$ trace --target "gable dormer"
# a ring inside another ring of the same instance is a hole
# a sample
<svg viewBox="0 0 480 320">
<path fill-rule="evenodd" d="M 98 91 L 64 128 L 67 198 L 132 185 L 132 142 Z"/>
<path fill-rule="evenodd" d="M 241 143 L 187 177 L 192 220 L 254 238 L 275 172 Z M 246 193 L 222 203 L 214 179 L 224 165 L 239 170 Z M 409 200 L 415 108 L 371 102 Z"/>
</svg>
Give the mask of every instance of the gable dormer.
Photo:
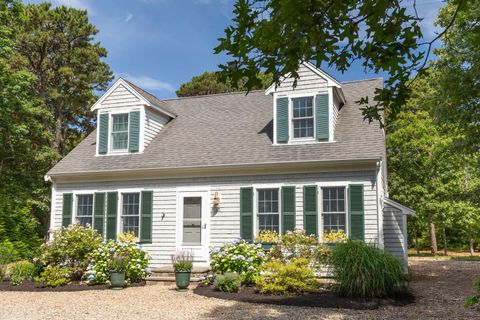
<svg viewBox="0 0 480 320">
<path fill-rule="evenodd" d="M 167 104 L 154 96 L 126 80 L 120 78 L 93 106 L 91 110 L 97 112 L 97 155 L 112 155 L 138 153 L 142 153 L 151 141 L 161 130 L 166 123 L 175 117 L 175 114 L 168 108 Z"/>
<path fill-rule="evenodd" d="M 273 95 L 274 135 L 274 144 L 288 144 L 303 143 L 330 142 L 334 141 L 334 131 L 337 120 L 338 112 L 345 102 L 341 84 L 324 72 L 308 62 L 304 62 L 300 64 L 298 72 L 299 78 L 294 86 L 295 79 L 289 74 L 283 77 L 279 85 L 273 84 L 266 90 L 265 95 Z"/>
</svg>

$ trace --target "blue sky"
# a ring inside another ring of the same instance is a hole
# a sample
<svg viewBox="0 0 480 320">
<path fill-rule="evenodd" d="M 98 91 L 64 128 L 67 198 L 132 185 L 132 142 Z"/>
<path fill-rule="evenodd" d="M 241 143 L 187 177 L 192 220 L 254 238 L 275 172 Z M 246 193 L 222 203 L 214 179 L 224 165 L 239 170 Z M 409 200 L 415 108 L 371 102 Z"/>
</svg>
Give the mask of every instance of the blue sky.
<svg viewBox="0 0 480 320">
<path fill-rule="evenodd" d="M 217 65 L 227 60 L 226 56 L 213 54 L 213 49 L 217 44 L 217 39 L 222 36 L 224 29 L 230 24 L 234 0 L 62 0 L 52 0 L 53 5 L 65 5 L 87 10 L 90 20 L 100 31 L 96 38 L 108 51 L 107 61 L 116 77 L 120 76 L 126 78 L 161 98 L 175 97 L 175 91 L 182 83 L 203 72 L 217 70 Z M 417 0 L 417 8 L 420 16 L 424 17 L 422 28 L 427 39 L 435 36 L 434 20 L 439 9 L 444 3 L 440 0 Z M 347 72 L 342 74 L 334 70 L 326 70 L 340 81 L 354 80 L 379 76 L 371 73 L 365 74 L 361 66 L 355 65 Z M 30 0 L 25 2 L 37 3 L 44 1 Z"/>
</svg>

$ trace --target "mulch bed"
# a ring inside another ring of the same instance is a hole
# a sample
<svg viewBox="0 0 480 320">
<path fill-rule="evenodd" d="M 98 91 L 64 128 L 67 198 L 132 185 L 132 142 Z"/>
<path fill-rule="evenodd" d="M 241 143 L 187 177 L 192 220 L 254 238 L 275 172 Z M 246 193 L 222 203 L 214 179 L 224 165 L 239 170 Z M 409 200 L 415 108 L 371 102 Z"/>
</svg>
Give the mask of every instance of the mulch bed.
<svg viewBox="0 0 480 320">
<path fill-rule="evenodd" d="M 31 292 L 74 292 L 78 291 L 101 290 L 106 290 L 111 288 L 106 285 L 87 285 L 86 283 L 75 281 L 71 282 L 67 285 L 53 288 L 51 287 L 41 287 L 36 283 L 32 281 L 25 281 L 20 285 L 14 286 L 14 285 L 7 281 L 0 282 L 0 292 L 5 291 Z M 144 282 L 131 284 L 129 287 L 135 287 L 147 285 L 145 281 Z"/>
<path fill-rule="evenodd" d="M 200 283 L 193 291 L 194 293 L 202 296 L 235 301 L 242 302 L 292 306 L 308 307 L 336 308 L 362 310 L 369 309 L 376 309 L 381 306 L 403 306 L 414 302 L 415 298 L 412 293 L 407 292 L 397 295 L 397 297 L 390 299 L 354 299 L 340 296 L 331 291 L 316 293 L 308 293 L 301 295 L 286 296 L 259 294 L 257 288 L 253 287 L 244 287 L 237 293 L 227 293 L 215 290 L 212 286 L 207 286 Z"/>
</svg>

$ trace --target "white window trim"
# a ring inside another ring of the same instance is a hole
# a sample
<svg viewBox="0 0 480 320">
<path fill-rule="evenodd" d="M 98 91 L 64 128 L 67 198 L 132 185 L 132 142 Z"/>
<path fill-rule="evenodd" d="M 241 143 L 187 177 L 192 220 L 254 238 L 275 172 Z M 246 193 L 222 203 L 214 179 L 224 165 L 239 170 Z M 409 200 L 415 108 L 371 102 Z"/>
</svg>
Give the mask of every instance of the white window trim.
<svg viewBox="0 0 480 320">
<path fill-rule="evenodd" d="M 78 217 L 89 217 L 87 216 L 79 216 L 78 213 L 78 197 L 81 196 L 92 196 L 92 212 L 91 219 L 92 217 L 92 222 L 90 225 L 93 229 L 94 217 L 94 204 L 95 200 L 94 197 L 94 193 L 79 193 L 74 195 L 74 204 L 75 208 L 74 211 L 74 215 L 73 220 L 77 219 L 79 221 Z"/>
<path fill-rule="evenodd" d="M 145 105 L 134 105 L 136 106 L 106 108 L 97 110 L 97 123 L 96 142 L 97 140 L 96 156 L 128 155 L 135 154 L 140 154 L 144 152 L 145 146 L 145 126 L 146 116 Z M 139 110 L 140 114 L 140 124 L 139 128 L 140 132 L 139 137 L 139 151 L 134 153 L 130 153 L 128 148 L 120 150 L 113 150 L 112 145 L 112 131 L 111 129 L 113 125 L 112 115 L 118 114 L 129 113 L 129 119 L 128 136 L 130 140 L 130 112 Z M 109 115 L 108 134 L 108 149 L 106 154 L 100 154 L 99 151 L 98 143 L 100 135 L 100 130 L 98 130 L 98 122 L 100 118 L 100 114 L 104 114 L 105 113 Z"/>
<path fill-rule="evenodd" d="M 348 238 L 349 236 L 349 217 L 348 200 L 349 202 L 348 193 L 348 187 L 353 181 L 333 181 L 331 182 L 322 182 L 316 183 L 317 188 L 318 192 L 317 196 L 317 200 L 319 204 L 317 210 L 319 214 L 317 218 L 318 230 L 319 230 L 318 235 L 319 242 L 323 242 L 323 211 L 324 213 L 323 206 L 323 192 L 322 188 L 336 187 L 340 188 L 341 187 L 345 188 L 345 211 L 346 215 L 345 226 L 345 232 Z"/>
<path fill-rule="evenodd" d="M 144 188 L 138 189 L 140 188 L 134 188 L 132 189 L 126 188 L 124 189 L 119 189 L 111 191 L 105 191 L 106 193 L 111 192 L 116 192 L 118 193 L 117 202 L 117 224 L 116 228 L 117 232 L 117 235 L 123 233 L 122 223 L 121 218 L 122 220 L 123 204 L 123 194 L 128 193 L 139 193 L 139 227 L 138 242 L 140 238 L 141 224 L 141 211 L 142 197 L 141 193 L 145 190 Z"/>
<path fill-rule="evenodd" d="M 293 95 L 289 96 L 289 107 L 288 105 L 289 111 L 289 134 L 289 142 L 295 143 L 296 142 L 314 142 L 316 139 L 316 110 L 315 95 L 308 94 L 310 95 L 293 96 Z M 312 98 L 312 107 L 313 129 L 313 137 L 302 137 L 294 138 L 294 130 L 293 119 L 294 121 L 293 112 L 293 99 L 298 99 L 300 98 Z"/>
<path fill-rule="evenodd" d="M 94 190 L 80 190 L 78 191 L 72 191 L 73 202 L 72 215 L 72 223 L 76 221 L 77 215 L 77 205 L 78 203 L 77 196 L 82 195 L 93 195 L 92 217 L 92 223 L 91 227 L 94 228 L 93 224 L 94 224 L 95 205 L 95 192 L 98 192 Z"/>
<path fill-rule="evenodd" d="M 108 141 L 109 147 L 108 146 L 109 152 L 109 153 L 114 154 L 119 154 L 128 153 L 129 148 L 130 132 L 130 112 L 117 111 L 115 112 L 110 112 L 109 115 L 109 137 Z M 113 120 L 114 116 L 123 115 L 127 114 L 128 123 L 127 121 L 127 148 L 123 149 L 114 149 L 113 146 Z"/>
<path fill-rule="evenodd" d="M 273 144 L 275 146 L 280 146 L 300 144 L 324 144 L 335 143 L 333 131 L 333 91 L 331 87 L 326 88 L 322 88 L 319 90 L 305 90 L 300 93 L 273 93 Z M 292 98 L 308 97 L 309 96 L 313 96 L 314 130 L 314 138 L 293 138 L 292 123 L 293 107 L 291 102 Z M 329 141 L 318 141 L 316 138 L 316 111 L 315 96 L 318 94 L 328 94 L 329 96 L 328 102 L 329 106 Z M 277 107 L 277 98 L 288 98 L 289 108 L 289 140 L 285 143 L 278 143 L 277 140 L 276 111 Z"/>
<path fill-rule="evenodd" d="M 254 229 L 254 238 L 258 235 L 260 231 L 259 228 L 259 214 L 271 215 L 275 215 L 278 214 L 279 220 L 279 229 L 278 234 L 281 234 L 282 223 L 281 214 L 282 210 L 281 203 L 281 186 L 279 187 L 267 187 L 255 188 L 255 193 L 254 197 L 255 201 L 255 210 L 254 208 L 255 213 L 254 218 L 255 216 Z M 273 189 L 277 190 L 278 194 L 278 213 L 260 213 L 259 210 L 259 196 L 258 194 L 260 190 L 271 190 L 269 189 Z"/>
</svg>

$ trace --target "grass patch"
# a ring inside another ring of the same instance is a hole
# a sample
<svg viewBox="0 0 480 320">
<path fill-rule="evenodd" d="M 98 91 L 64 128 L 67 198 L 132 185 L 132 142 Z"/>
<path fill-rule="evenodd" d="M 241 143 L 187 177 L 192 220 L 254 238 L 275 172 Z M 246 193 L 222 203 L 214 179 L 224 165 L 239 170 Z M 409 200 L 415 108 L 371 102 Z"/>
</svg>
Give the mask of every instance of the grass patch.
<svg viewBox="0 0 480 320">
<path fill-rule="evenodd" d="M 451 260 L 460 261 L 480 261 L 480 256 L 453 256 L 449 257 Z"/>
</svg>

